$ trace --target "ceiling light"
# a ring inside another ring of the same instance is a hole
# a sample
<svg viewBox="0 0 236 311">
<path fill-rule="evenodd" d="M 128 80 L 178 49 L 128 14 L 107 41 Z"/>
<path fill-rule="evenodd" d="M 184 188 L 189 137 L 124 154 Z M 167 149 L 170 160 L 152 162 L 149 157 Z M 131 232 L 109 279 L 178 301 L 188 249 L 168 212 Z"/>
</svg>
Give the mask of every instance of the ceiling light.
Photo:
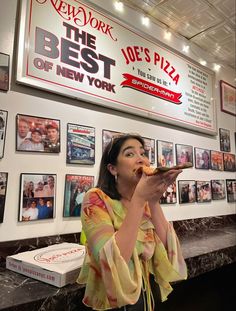
<svg viewBox="0 0 236 311">
<path fill-rule="evenodd" d="M 166 40 L 170 40 L 171 36 L 171 32 L 167 31 L 165 31 L 164 37 Z"/>
<path fill-rule="evenodd" d="M 147 16 L 143 16 L 142 19 L 142 24 L 146 26 L 149 26 L 150 20 Z"/>
<path fill-rule="evenodd" d="M 189 45 L 184 45 L 183 48 L 183 52 L 188 53 L 189 51 L 189 47 L 190 49 Z"/>
<path fill-rule="evenodd" d="M 206 66 L 207 62 L 204 60 L 200 60 L 200 64 L 204 66 Z"/>
<path fill-rule="evenodd" d="M 214 70 L 216 71 L 220 71 L 218 70 L 222 67 L 220 65 L 216 64 L 214 64 Z"/>
<path fill-rule="evenodd" d="M 119 1 L 115 1 L 114 5 L 116 10 L 122 12 L 124 7 L 124 6 L 123 2 Z"/>
</svg>

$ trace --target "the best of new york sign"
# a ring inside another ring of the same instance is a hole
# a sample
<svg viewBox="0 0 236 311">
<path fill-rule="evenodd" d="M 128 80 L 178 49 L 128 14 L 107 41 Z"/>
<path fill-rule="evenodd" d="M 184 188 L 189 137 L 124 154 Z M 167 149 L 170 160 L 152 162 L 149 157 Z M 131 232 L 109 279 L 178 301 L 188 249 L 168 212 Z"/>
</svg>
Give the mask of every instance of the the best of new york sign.
<svg viewBox="0 0 236 311">
<path fill-rule="evenodd" d="M 91 103 L 135 114 L 214 135 L 216 131 L 216 110 L 213 91 L 215 77 L 213 72 L 153 40 L 141 33 L 96 10 L 85 3 L 75 0 L 22 0 L 21 5 L 17 61 L 17 81 L 23 83 Z"/>
</svg>

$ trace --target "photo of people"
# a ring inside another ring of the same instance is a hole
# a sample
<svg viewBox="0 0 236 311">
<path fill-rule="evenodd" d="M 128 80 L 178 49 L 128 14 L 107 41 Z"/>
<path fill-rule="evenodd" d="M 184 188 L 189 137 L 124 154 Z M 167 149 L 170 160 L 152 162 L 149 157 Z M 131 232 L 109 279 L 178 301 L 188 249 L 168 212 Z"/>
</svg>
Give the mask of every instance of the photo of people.
<svg viewBox="0 0 236 311">
<path fill-rule="evenodd" d="M 199 203 L 210 202 L 211 200 L 211 185 L 210 181 L 196 181 L 197 197 L 197 202 Z"/>
<path fill-rule="evenodd" d="M 7 187 L 8 173 L 2 172 L 0 172 L 0 223 L 2 223 L 4 218 L 5 203 Z"/>
<path fill-rule="evenodd" d="M 198 169 L 209 169 L 210 167 L 210 150 L 206 149 L 199 148 L 195 147 L 195 167 Z"/>
<path fill-rule="evenodd" d="M 226 179 L 226 184 L 227 196 L 227 200 L 229 203 L 236 202 L 236 179 Z"/>
<path fill-rule="evenodd" d="M 218 200 L 225 199 L 226 195 L 225 182 L 224 180 L 211 180 L 212 196 L 212 200 Z"/>
<path fill-rule="evenodd" d="M 150 162 L 150 164 L 154 164 L 155 162 L 155 140 L 150 138 L 142 137 L 144 140 L 144 150 L 146 155 Z"/>
<path fill-rule="evenodd" d="M 223 153 L 218 151 L 211 150 L 210 152 L 211 160 L 211 169 L 214 170 L 222 171 L 224 170 L 223 157 Z"/>
<path fill-rule="evenodd" d="M 226 152 L 230 152 L 231 147 L 230 146 L 230 131 L 226 129 L 220 128 L 219 131 L 220 148 L 220 150 Z"/>
<path fill-rule="evenodd" d="M 7 120 L 8 112 L 3 110 L 0 110 L 0 159 L 3 158 L 4 154 L 5 140 L 7 124 Z"/>
<path fill-rule="evenodd" d="M 78 175 L 73 175 L 67 174 L 65 177 L 65 188 L 64 201 L 63 216 L 66 217 L 71 217 L 75 216 L 80 217 L 81 213 L 81 205 L 85 194 L 88 190 L 94 186 L 94 177 L 92 176 Z"/>
<path fill-rule="evenodd" d="M 67 163 L 72 164 L 87 164 L 91 165 L 95 163 L 95 128 L 86 126 L 68 123 L 67 126 Z"/>
<path fill-rule="evenodd" d="M 176 145 L 176 163 L 177 165 L 186 163 L 187 162 L 191 162 L 193 165 L 193 147 L 189 145 L 177 144 Z"/>
<path fill-rule="evenodd" d="M 173 144 L 174 143 L 170 142 L 158 140 L 157 143 L 157 152 L 158 166 L 165 166 L 170 167 L 174 165 L 174 159 Z"/>
<path fill-rule="evenodd" d="M 191 203 L 196 202 L 196 184 L 194 180 L 180 180 L 179 182 L 178 180 L 179 198 L 179 202 L 180 204 L 185 203 Z"/>
<path fill-rule="evenodd" d="M 111 141 L 113 137 L 119 135 L 123 134 L 124 133 L 114 131 L 106 130 L 102 130 L 102 150 L 104 150 L 107 144 Z"/>
<path fill-rule="evenodd" d="M 20 179 L 20 196 L 19 217 L 19 221 L 27 221 L 47 219 L 53 218 L 55 213 L 55 207 L 56 185 L 56 174 L 26 174 L 22 173 Z"/>
<path fill-rule="evenodd" d="M 26 115 L 17 114 L 16 119 L 16 150 L 19 151 L 44 152 L 45 153 L 60 153 L 60 121 L 58 120 L 32 116 Z"/>
<path fill-rule="evenodd" d="M 177 202 L 176 191 L 176 182 L 175 182 L 170 185 L 169 185 L 167 189 L 163 194 L 160 200 L 160 204 L 173 204 Z"/>
<path fill-rule="evenodd" d="M 8 91 L 9 87 L 9 64 L 10 56 L 8 54 L 0 53 L 0 90 L 7 91 Z"/>
<path fill-rule="evenodd" d="M 234 172 L 236 171 L 235 154 L 224 153 L 223 155 L 224 169 L 225 171 L 229 171 Z"/>
</svg>

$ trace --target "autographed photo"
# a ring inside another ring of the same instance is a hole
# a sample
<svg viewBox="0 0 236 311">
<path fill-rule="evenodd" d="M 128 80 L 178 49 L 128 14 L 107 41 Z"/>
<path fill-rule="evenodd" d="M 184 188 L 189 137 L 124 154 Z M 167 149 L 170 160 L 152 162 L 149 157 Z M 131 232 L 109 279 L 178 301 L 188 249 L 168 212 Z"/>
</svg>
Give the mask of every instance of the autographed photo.
<svg viewBox="0 0 236 311">
<path fill-rule="evenodd" d="M 5 140 L 6 135 L 7 121 L 8 112 L 3 110 L 0 110 L 0 159 L 3 158 L 4 154 Z"/>
<path fill-rule="evenodd" d="M 22 173 L 20 179 L 20 188 L 19 211 L 19 221 L 29 221 L 46 219 L 53 218 L 55 213 L 55 207 L 56 185 L 56 174 L 42 174 Z"/>
<path fill-rule="evenodd" d="M 174 160 L 173 143 L 171 142 L 158 140 L 157 143 L 157 152 L 158 166 L 165 166 L 170 167 L 174 165 Z"/>
<path fill-rule="evenodd" d="M 4 218 L 5 203 L 7 187 L 8 173 L 2 172 L 0 172 L 0 223 L 2 223 Z"/>
<path fill-rule="evenodd" d="M 60 121 L 55 119 L 49 119 L 41 117 L 17 114 L 16 119 L 16 151 L 26 151 L 48 153 L 60 153 Z"/>
<path fill-rule="evenodd" d="M 65 188 L 64 201 L 63 216 L 66 217 L 71 217 L 75 216 L 80 217 L 81 213 L 81 207 L 84 196 L 87 191 L 94 186 L 94 177 L 92 176 L 78 175 L 73 175 L 67 174 L 65 178 Z"/>
<path fill-rule="evenodd" d="M 183 164 L 187 162 L 191 162 L 193 165 L 193 147 L 189 145 L 177 144 L 176 145 L 176 164 L 178 165 Z"/>
</svg>

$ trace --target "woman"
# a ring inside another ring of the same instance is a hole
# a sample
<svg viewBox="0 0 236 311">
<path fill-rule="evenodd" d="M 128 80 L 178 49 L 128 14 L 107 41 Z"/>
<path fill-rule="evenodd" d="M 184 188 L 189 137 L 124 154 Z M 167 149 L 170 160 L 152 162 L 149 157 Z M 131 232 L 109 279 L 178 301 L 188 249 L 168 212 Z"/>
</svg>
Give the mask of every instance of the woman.
<svg viewBox="0 0 236 311">
<path fill-rule="evenodd" d="M 115 137 L 106 147 L 101 160 L 99 177 L 97 187 L 89 190 L 84 197 L 83 206 L 81 217 L 83 227 L 87 240 L 87 254 L 77 282 L 86 284 L 85 296 L 83 300 L 84 304 L 96 310 L 116 309 L 124 306 L 123 310 L 154 310 L 154 300 L 158 302 L 159 283 L 162 302 L 172 290 L 169 282 L 187 278 L 186 267 L 180 251 L 178 240 L 172 227 L 165 218 L 159 204 L 160 198 L 169 185 L 174 182 L 181 170 L 172 170 L 149 177 L 144 174 L 135 174 L 136 170 L 144 165 L 150 166 L 149 160 L 145 155 L 143 139 L 138 135 L 129 134 Z"/>
</svg>

